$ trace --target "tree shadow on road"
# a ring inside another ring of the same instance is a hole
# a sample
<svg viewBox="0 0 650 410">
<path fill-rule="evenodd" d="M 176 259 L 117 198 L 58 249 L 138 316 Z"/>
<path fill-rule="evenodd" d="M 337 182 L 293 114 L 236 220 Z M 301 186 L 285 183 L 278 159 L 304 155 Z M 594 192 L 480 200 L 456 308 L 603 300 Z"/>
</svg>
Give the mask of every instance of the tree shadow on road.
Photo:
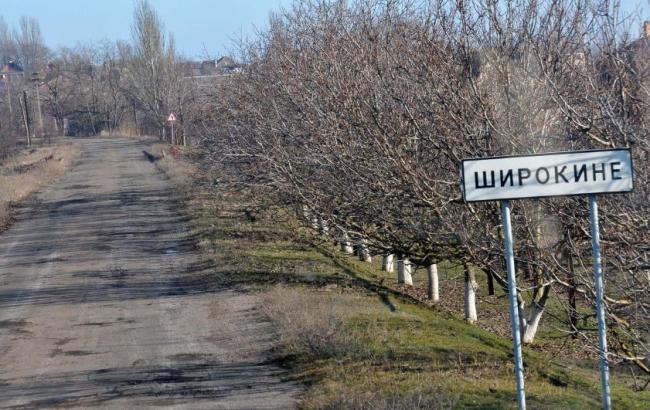
<svg viewBox="0 0 650 410">
<path fill-rule="evenodd" d="M 4 408 L 45 408 L 75 406 L 90 407 L 100 405 L 109 405 L 122 399 L 129 399 L 129 403 L 152 406 L 175 405 L 186 403 L 197 405 L 199 400 L 209 400 L 211 404 L 216 404 L 220 398 L 228 398 L 228 408 L 268 408 L 266 402 L 260 401 L 269 394 L 289 393 L 296 388 L 294 384 L 281 380 L 282 370 L 273 365 L 243 362 L 231 363 L 208 363 L 202 355 L 199 361 L 191 360 L 168 367 L 138 366 L 53 374 L 29 379 L 0 380 L 0 391 L 4 403 L 18 403 Z M 285 406 L 290 403 L 278 403 Z"/>
</svg>

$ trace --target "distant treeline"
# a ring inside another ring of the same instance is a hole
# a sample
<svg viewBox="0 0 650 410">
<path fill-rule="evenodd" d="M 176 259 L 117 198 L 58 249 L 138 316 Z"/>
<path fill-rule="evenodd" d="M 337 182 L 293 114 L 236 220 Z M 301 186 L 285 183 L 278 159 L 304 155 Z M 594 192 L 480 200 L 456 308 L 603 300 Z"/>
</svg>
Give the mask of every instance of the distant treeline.
<svg viewBox="0 0 650 410">
<path fill-rule="evenodd" d="M 175 143 L 187 143 L 192 133 L 188 124 L 192 118 L 190 107 L 195 104 L 199 90 L 203 96 L 206 92 L 206 79 L 201 85 L 188 76 L 188 62 L 177 55 L 172 34 L 165 33 L 164 24 L 149 3 L 143 0 L 136 3 L 130 42 L 119 41 L 51 50 L 45 45 L 38 21 L 24 17 L 13 31 L 0 15 L 0 65 L 3 71 L 0 81 L 0 153 L 5 156 L 16 143 L 30 142 L 58 135 L 93 135 L 101 132 L 156 135 L 170 140 L 169 126 L 166 122 L 167 115 L 173 111 L 177 118 Z M 233 62 L 229 60 L 227 68 L 232 69 Z"/>
</svg>

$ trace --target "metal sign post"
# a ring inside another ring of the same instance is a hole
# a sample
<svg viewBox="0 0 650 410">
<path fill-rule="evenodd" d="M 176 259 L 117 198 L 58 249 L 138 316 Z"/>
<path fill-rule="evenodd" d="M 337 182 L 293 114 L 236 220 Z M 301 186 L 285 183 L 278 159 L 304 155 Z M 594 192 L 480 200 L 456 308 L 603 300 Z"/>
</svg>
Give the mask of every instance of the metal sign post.
<svg viewBox="0 0 650 410">
<path fill-rule="evenodd" d="M 510 208 L 510 204 L 509 200 L 503 200 L 501 204 L 504 239 L 504 245 L 509 293 L 509 304 L 512 328 L 515 371 L 516 383 L 516 393 L 519 410 L 525 410 L 526 406 L 525 398 L 523 364 L 519 316 L 517 298 L 517 291 L 514 260 L 513 241 L 511 226 Z"/>
<path fill-rule="evenodd" d="M 603 287 L 602 264 L 601 255 L 598 210 L 596 195 L 589 195 L 589 210 L 592 241 L 592 252 L 596 299 L 596 310 L 598 326 L 599 346 L 600 365 L 602 389 L 602 398 L 604 410 L 609 410 L 611 407 L 611 396 L 609 382 L 609 369 L 607 353 L 606 327 L 603 300 Z"/>
<path fill-rule="evenodd" d="M 170 113 L 167 119 L 171 126 L 171 145 L 174 145 L 174 125 L 177 120 L 177 119 L 174 113 Z"/>
<path fill-rule="evenodd" d="M 605 314 L 603 303 L 603 286 L 601 254 L 599 240 L 598 210 L 595 194 L 632 192 L 633 188 L 633 169 L 630 149 L 609 149 L 532 155 L 469 159 L 462 160 L 462 181 L 463 199 L 467 202 L 473 202 L 497 200 L 501 201 L 505 256 L 507 269 L 510 311 L 511 317 L 518 407 L 525 410 L 525 399 L 521 334 L 518 306 L 509 199 L 534 198 L 577 195 L 589 195 L 589 201 L 598 328 L 601 377 L 604 410 L 609 410 L 611 406 L 607 352 Z"/>
</svg>

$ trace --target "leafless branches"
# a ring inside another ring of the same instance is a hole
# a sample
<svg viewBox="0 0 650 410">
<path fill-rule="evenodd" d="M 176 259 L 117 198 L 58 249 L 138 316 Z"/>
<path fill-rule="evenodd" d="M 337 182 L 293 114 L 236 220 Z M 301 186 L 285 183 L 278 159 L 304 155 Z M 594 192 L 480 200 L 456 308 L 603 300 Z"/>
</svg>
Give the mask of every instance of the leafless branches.
<svg viewBox="0 0 650 410">
<path fill-rule="evenodd" d="M 304 1 L 273 17 L 268 30 L 243 50 L 248 69 L 225 87 L 204 117 L 213 164 L 234 168 L 244 182 L 267 185 L 267 194 L 296 208 L 299 213 L 328 226 L 331 235 L 365 239 L 374 253 L 401 255 L 425 266 L 445 259 L 464 260 L 487 271 L 502 286 L 503 259 L 498 204 L 462 204 L 460 198 L 458 170 L 461 158 L 610 147 L 631 146 L 636 166 L 635 194 L 602 198 L 602 223 L 607 265 L 608 315 L 620 359 L 636 359 L 648 356 L 649 219 L 647 109 L 647 37 L 631 42 L 622 21 L 612 17 L 612 3 L 584 0 L 569 2 L 498 1 L 426 2 Z M 590 306 L 593 294 L 586 202 L 581 197 L 517 202 L 514 209 L 517 264 L 524 296 L 520 297 L 525 341 L 532 342 L 546 304 L 551 296 L 565 304 L 570 332 L 578 332 L 579 305 Z"/>
</svg>

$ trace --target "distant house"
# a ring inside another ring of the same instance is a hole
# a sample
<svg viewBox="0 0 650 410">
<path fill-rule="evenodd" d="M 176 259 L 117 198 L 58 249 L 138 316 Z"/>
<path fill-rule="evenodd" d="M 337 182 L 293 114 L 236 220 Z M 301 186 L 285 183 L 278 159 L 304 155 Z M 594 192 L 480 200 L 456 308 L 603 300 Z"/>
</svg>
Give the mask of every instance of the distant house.
<svg viewBox="0 0 650 410">
<path fill-rule="evenodd" d="M 219 71 L 224 74 L 238 72 L 241 70 L 241 64 L 236 63 L 233 59 L 227 56 L 224 56 L 216 60 L 216 66 Z"/>
<path fill-rule="evenodd" d="M 241 65 L 237 64 L 233 59 L 227 56 L 225 56 L 215 60 L 206 60 L 201 63 L 201 67 L 202 75 L 212 75 L 227 74 L 239 71 Z"/>
<path fill-rule="evenodd" d="M 0 70 L 0 80 L 4 82 L 10 81 L 13 78 L 20 78 L 24 77 L 24 70 L 16 62 L 10 61 L 2 66 Z"/>
<path fill-rule="evenodd" d="M 24 77 L 24 70 L 16 62 L 11 61 L 1 66 L 0 71 L 0 91 L 4 91 L 8 86 L 11 82 Z"/>
<path fill-rule="evenodd" d="M 218 74 L 217 69 L 217 64 L 216 60 L 205 60 L 201 62 L 201 72 L 203 76 L 207 76 L 214 75 Z"/>
<path fill-rule="evenodd" d="M 193 61 L 182 63 L 182 69 L 185 77 L 210 77 L 239 72 L 241 69 L 242 65 L 237 63 L 230 57 L 225 56 L 218 59 L 206 60 L 199 62 Z"/>
</svg>

